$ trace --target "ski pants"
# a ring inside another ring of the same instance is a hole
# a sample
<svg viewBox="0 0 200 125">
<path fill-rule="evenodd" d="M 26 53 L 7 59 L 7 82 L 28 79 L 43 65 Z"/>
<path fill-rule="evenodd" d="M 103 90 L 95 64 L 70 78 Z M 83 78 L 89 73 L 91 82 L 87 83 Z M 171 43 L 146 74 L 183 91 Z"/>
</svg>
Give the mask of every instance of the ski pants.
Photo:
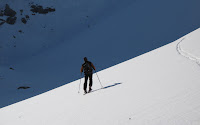
<svg viewBox="0 0 200 125">
<path fill-rule="evenodd" d="M 85 74 L 85 78 L 84 87 L 85 92 L 87 89 L 87 83 L 89 77 L 89 87 L 92 87 L 93 82 L 92 79 L 92 75 L 94 74 L 91 73 L 89 74 Z"/>
</svg>

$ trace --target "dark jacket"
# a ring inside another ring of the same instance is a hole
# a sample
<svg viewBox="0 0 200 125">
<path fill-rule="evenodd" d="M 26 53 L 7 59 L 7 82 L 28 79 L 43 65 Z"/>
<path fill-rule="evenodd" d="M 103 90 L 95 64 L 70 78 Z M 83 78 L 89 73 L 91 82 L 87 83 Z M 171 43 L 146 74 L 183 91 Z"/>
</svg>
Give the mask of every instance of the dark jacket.
<svg viewBox="0 0 200 125">
<path fill-rule="evenodd" d="M 93 73 L 93 69 L 96 70 L 94 65 L 91 63 L 93 62 L 87 61 L 84 63 L 83 62 L 80 72 L 82 73 L 84 69 L 84 74 L 89 74 Z"/>
</svg>

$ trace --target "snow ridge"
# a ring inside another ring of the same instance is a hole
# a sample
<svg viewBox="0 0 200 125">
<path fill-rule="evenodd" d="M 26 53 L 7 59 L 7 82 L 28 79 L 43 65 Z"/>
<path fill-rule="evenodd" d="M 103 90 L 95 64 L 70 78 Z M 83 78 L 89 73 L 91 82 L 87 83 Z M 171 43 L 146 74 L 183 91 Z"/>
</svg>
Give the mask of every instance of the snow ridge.
<svg viewBox="0 0 200 125">
<path fill-rule="evenodd" d="M 180 44 L 186 39 L 184 38 L 177 44 L 176 48 L 177 52 L 181 55 L 185 57 L 190 60 L 195 61 L 197 64 L 198 65 L 200 66 L 200 58 L 182 49 Z"/>
</svg>

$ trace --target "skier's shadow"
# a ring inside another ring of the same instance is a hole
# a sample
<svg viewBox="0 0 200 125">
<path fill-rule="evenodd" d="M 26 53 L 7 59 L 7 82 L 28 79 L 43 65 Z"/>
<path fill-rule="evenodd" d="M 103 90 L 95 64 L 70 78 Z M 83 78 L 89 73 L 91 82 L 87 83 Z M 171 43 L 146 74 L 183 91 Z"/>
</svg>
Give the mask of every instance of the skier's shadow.
<svg viewBox="0 0 200 125">
<path fill-rule="evenodd" d="M 98 91 L 102 89 L 106 89 L 112 87 L 122 84 L 123 83 L 114 83 L 116 84 L 109 85 L 99 89 L 92 90 L 90 93 L 92 93 L 96 91 Z"/>
<path fill-rule="evenodd" d="M 123 84 L 121 83 L 115 83 L 115 84 L 104 87 L 102 88 L 105 89 L 116 86 L 116 85 Z"/>
</svg>

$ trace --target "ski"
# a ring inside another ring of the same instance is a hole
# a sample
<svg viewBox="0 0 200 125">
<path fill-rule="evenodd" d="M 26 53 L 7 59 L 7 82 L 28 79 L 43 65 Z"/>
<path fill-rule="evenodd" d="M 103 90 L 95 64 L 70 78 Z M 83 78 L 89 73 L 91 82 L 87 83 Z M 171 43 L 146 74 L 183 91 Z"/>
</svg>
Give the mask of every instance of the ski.
<svg viewBox="0 0 200 125">
<path fill-rule="evenodd" d="M 92 91 L 88 92 L 83 94 L 84 95 L 86 95 L 92 92 Z"/>
</svg>

